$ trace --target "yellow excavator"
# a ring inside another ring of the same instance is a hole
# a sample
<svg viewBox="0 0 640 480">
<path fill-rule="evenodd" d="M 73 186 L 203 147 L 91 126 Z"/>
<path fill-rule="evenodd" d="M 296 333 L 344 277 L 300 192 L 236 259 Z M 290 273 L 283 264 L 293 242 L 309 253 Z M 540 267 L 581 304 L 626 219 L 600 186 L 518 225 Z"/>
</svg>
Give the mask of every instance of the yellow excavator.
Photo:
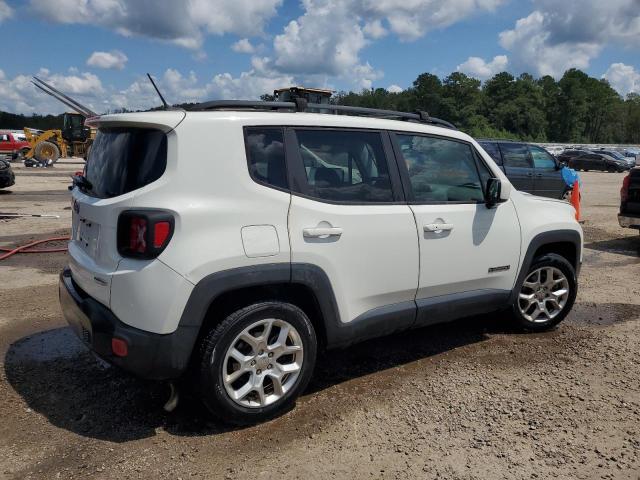
<svg viewBox="0 0 640 480">
<path fill-rule="evenodd" d="M 44 165 L 50 165 L 54 163 L 61 157 L 80 157 L 86 160 L 91 145 L 95 137 L 95 129 L 91 129 L 85 125 L 86 118 L 96 116 L 96 113 L 48 84 L 34 76 L 32 82 L 37 88 L 60 101 L 75 111 L 65 113 L 63 117 L 63 128 L 43 131 L 25 127 L 24 132 L 30 147 L 24 156 L 25 165 L 37 163 Z"/>
</svg>

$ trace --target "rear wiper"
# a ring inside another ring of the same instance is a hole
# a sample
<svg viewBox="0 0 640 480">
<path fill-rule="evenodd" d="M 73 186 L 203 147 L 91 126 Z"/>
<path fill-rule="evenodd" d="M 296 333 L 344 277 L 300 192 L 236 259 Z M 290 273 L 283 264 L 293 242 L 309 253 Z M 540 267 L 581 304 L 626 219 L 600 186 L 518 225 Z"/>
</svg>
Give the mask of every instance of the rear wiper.
<svg viewBox="0 0 640 480">
<path fill-rule="evenodd" d="M 90 191 L 93 187 L 92 183 L 83 175 L 76 175 L 72 177 L 73 179 L 73 186 L 77 186 L 81 189 L 85 190 Z"/>
</svg>

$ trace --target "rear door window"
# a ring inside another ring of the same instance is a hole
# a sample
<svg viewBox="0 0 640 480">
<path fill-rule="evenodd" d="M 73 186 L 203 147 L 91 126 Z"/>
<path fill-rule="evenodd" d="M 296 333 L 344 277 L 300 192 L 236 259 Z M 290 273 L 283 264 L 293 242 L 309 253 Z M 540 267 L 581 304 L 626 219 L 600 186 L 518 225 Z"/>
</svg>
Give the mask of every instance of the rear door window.
<svg viewBox="0 0 640 480">
<path fill-rule="evenodd" d="M 556 163 L 554 159 L 547 151 L 540 147 L 532 145 L 528 146 L 536 169 L 556 169 Z"/>
<path fill-rule="evenodd" d="M 532 168 L 529 152 L 527 145 L 519 144 L 503 143 L 499 145 L 502 153 L 504 164 L 507 167 L 528 168 Z"/>
<path fill-rule="evenodd" d="M 321 129 L 308 130 L 302 129 L 295 129 L 299 156 L 303 164 L 305 177 L 303 180 L 305 193 L 310 196 L 330 201 L 353 203 L 382 203 L 394 201 L 388 164 L 380 133 L 369 131 Z"/>
<path fill-rule="evenodd" d="M 86 167 L 86 177 L 92 187 L 84 190 L 86 194 L 100 198 L 109 198 L 119 196 L 147 185 L 160 178 L 165 171 L 167 160 L 167 137 L 161 130 L 137 128 L 102 128 L 97 131 L 96 137 L 91 147 Z"/>
</svg>

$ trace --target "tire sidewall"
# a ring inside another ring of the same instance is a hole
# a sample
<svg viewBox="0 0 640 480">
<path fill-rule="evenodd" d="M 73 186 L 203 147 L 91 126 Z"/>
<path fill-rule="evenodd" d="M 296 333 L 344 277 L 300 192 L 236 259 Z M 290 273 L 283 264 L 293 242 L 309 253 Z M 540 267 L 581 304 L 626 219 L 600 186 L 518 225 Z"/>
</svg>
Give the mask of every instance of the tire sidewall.
<svg viewBox="0 0 640 480">
<path fill-rule="evenodd" d="M 575 302 L 577 291 L 577 277 L 574 267 L 562 256 L 555 254 L 546 254 L 539 257 L 535 258 L 524 277 L 523 281 L 519 284 L 512 307 L 513 315 L 519 326 L 528 331 L 544 331 L 552 328 L 560 323 L 570 312 Z M 562 312 L 553 319 L 543 323 L 536 323 L 528 321 L 521 313 L 519 307 L 519 296 L 524 282 L 533 271 L 546 266 L 558 268 L 566 276 L 569 286 L 569 296 L 566 304 Z"/>
<path fill-rule="evenodd" d="M 201 355 L 200 378 L 200 388 L 203 401 L 212 413 L 224 421 L 237 424 L 248 424 L 264 421 L 283 413 L 292 407 L 295 400 L 306 388 L 313 372 L 317 351 L 317 342 L 315 332 L 310 321 L 303 311 L 293 305 L 279 302 L 265 302 L 245 308 L 231 315 L 213 330 L 205 341 Z M 284 320 L 296 328 L 303 344 L 304 354 L 302 369 L 295 383 L 280 400 L 268 406 L 256 408 L 250 408 L 237 404 L 227 394 L 222 377 L 225 355 L 231 343 L 246 327 L 263 318 L 274 318 Z"/>
</svg>

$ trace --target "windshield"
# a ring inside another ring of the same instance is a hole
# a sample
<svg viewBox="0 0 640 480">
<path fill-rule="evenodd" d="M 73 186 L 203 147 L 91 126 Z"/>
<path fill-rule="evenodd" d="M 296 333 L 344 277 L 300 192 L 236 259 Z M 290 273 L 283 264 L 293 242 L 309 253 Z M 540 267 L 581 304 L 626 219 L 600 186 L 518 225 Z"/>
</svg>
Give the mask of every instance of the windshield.
<svg viewBox="0 0 640 480">
<path fill-rule="evenodd" d="M 625 160 L 625 157 L 618 152 L 616 151 L 605 151 L 604 153 L 615 158 L 619 160 Z"/>
<path fill-rule="evenodd" d="M 137 189 L 149 184 L 161 177 L 166 167 L 167 147 L 166 135 L 160 130 L 136 128 L 102 128 L 97 132 L 96 137 L 91 147 L 87 163 L 85 176 L 90 184 L 83 187 L 87 194 L 101 198 L 109 198 L 121 195 Z"/>
</svg>

